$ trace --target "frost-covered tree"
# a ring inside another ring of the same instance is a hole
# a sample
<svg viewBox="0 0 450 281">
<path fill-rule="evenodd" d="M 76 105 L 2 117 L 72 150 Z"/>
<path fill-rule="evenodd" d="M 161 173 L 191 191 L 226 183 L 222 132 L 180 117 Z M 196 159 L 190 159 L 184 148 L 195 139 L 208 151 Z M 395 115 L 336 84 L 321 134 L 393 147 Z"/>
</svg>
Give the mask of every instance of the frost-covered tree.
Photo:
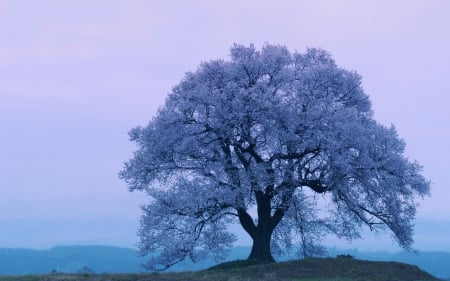
<svg viewBox="0 0 450 281">
<path fill-rule="evenodd" d="M 187 73 L 184 78 L 169 94 L 165 103 L 146 127 L 138 127 L 131 130 L 130 137 L 137 145 L 137 149 L 120 174 L 131 190 L 144 190 L 152 200 L 143 209 L 140 232 L 140 249 L 143 255 L 149 255 L 148 267 L 155 269 L 168 267 L 188 257 L 195 261 L 211 254 L 221 258 L 235 240 L 235 236 L 227 231 L 230 224 L 238 222 L 254 242 L 248 259 L 273 260 L 272 252 L 284 251 L 295 241 L 300 242 L 302 256 L 310 256 L 322 253 L 319 239 L 328 232 L 347 239 L 359 238 L 361 228 L 365 225 L 376 231 L 387 227 L 401 246 L 407 249 L 412 245 L 413 221 L 418 201 L 430 192 L 429 182 L 420 174 L 421 168 L 418 163 L 409 161 L 404 155 L 404 144 L 393 127 L 388 128 L 374 121 L 369 99 L 361 87 L 361 77 L 356 73 L 338 67 L 328 53 L 319 49 L 309 49 L 304 53 L 290 53 L 285 46 L 265 45 L 260 51 L 251 46 L 234 45 L 231 49 L 231 61 L 218 60 L 202 63 L 196 71 Z"/>
</svg>

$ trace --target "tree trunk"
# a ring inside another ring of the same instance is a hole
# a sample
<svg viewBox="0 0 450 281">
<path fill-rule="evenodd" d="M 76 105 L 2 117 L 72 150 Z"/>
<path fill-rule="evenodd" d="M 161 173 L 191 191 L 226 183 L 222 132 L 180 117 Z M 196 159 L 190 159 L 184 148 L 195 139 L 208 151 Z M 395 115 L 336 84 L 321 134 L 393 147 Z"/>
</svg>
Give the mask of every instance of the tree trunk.
<svg viewBox="0 0 450 281">
<path fill-rule="evenodd" d="M 276 212 L 274 216 L 271 216 L 270 197 L 259 191 L 255 192 L 257 202 L 258 220 L 258 224 L 256 225 L 251 217 L 245 209 L 239 209 L 238 214 L 240 222 L 243 227 L 251 237 L 253 241 L 253 244 L 251 252 L 248 258 L 250 260 L 257 260 L 273 262 L 275 261 L 271 253 L 270 245 L 272 233 L 283 216 L 283 212 Z"/>
<path fill-rule="evenodd" d="M 271 236 L 273 230 L 267 227 L 262 227 L 259 224 L 252 238 L 253 239 L 253 243 L 251 252 L 247 260 L 257 260 L 273 262 L 275 261 L 271 253 L 270 246 Z"/>
</svg>

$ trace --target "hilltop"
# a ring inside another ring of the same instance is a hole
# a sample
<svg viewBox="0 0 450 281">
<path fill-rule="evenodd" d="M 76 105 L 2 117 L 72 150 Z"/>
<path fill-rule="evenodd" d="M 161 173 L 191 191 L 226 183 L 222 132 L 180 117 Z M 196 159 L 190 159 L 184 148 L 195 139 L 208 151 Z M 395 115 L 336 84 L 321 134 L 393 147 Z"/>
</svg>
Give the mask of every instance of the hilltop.
<svg viewBox="0 0 450 281">
<path fill-rule="evenodd" d="M 98 281 L 190 281 L 230 280 L 235 281 L 270 281 L 274 280 L 281 281 L 348 281 L 399 281 L 403 280 L 414 281 L 428 281 L 439 280 L 416 266 L 402 263 L 358 260 L 351 258 L 316 258 L 268 264 L 249 264 L 245 261 L 228 262 L 218 266 L 205 270 L 194 272 L 126 274 L 105 274 L 97 275 L 89 273 L 71 274 L 56 274 L 10 277 L 6 276 L 0 277 L 0 281 L 39 281 L 43 280 L 50 281 L 67 281 L 71 280 Z"/>
</svg>

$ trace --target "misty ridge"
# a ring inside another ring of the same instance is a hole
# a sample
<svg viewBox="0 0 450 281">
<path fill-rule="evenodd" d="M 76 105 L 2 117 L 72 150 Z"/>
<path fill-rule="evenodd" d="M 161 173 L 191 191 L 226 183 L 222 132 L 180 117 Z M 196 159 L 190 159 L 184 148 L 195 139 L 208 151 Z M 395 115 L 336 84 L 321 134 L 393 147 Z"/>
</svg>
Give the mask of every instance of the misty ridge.
<svg viewBox="0 0 450 281">
<path fill-rule="evenodd" d="M 136 249 L 107 246 L 96 246 L 60 246 L 45 250 L 0 248 L 0 275 L 47 274 L 53 272 L 78 273 L 88 270 L 95 274 L 108 273 L 131 273 L 146 272 L 141 265 L 146 260 L 138 255 Z M 378 252 L 362 251 L 350 249 L 327 248 L 328 257 L 336 257 L 342 255 L 349 255 L 358 259 L 374 261 L 395 261 L 415 265 L 439 278 L 450 278 L 450 268 L 446 265 L 450 264 L 450 252 L 428 251 L 421 251 L 417 253 L 409 252 L 390 252 L 382 251 Z M 179 272 L 203 270 L 217 264 L 212 258 L 195 263 L 185 261 L 172 267 L 169 271 Z M 245 259 L 251 247 L 234 247 L 226 261 Z M 294 258 L 292 255 L 291 256 L 277 257 L 278 262 Z"/>
</svg>

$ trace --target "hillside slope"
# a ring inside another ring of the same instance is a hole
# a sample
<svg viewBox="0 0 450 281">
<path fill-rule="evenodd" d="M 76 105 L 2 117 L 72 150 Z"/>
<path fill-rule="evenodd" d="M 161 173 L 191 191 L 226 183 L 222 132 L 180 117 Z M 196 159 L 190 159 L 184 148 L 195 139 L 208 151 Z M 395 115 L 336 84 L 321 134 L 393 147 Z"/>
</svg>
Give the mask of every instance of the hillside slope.
<svg viewBox="0 0 450 281">
<path fill-rule="evenodd" d="M 130 274 L 105 274 L 101 275 L 81 274 L 77 275 L 59 274 L 7 277 L 0 277 L 0 281 L 36 281 L 40 280 L 53 281 L 79 280 L 92 281 L 179 281 L 199 281 L 220 280 L 224 281 L 228 280 L 233 281 L 270 281 L 274 280 L 281 281 L 353 281 L 430 281 L 439 280 L 426 272 L 421 270 L 416 266 L 395 262 L 366 261 L 349 258 L 326 258 L 324 259 L 310 259 L 268 264 L 248 265 L 246 261 L 240 262 L 229 262 L 218 267 L 212 269 L 195 272 L 172 273 Z"/>
<path fill-rule="evenodd" d="M 47 250 L 16 249 L 0 248 L 0 275 L 47 274 L 54 270 L 67 273 L 75 273 L 85 268 L 90 268 L 96 273 L 137 273 L 146 271 L 141 266 L 145 259 L 138 256 L 135 249 L 120 248 L 108 246 L 66 246 L 64 247 L 57 247 Z M 446 278 L 450 277 L 450 252 L 434 252 L 428 251 L 416 253 L 400 252 L 396 253 L 380 252 L 363 252 L 355 250 L 329 248 L 329 256 L 333 257 L 344 254 L 349 254 L 360 260 L 385 261 L 395 261 L 415 265 L 440 278 Z M 216 263 L 212 260 L 208 259 L 195 263 L 188 261 L 175 265 L 170 271 L 182 272 L 189 271 L 198 271 L 212 266 Z M 250 251 L 249 247 L 236 247 L 232 249 L 227 260 L 232 260 L 245 259 Z M 278 259 L 280 261 L 297 258 L 293 254 L 292 256 Z"/>
</svg>

